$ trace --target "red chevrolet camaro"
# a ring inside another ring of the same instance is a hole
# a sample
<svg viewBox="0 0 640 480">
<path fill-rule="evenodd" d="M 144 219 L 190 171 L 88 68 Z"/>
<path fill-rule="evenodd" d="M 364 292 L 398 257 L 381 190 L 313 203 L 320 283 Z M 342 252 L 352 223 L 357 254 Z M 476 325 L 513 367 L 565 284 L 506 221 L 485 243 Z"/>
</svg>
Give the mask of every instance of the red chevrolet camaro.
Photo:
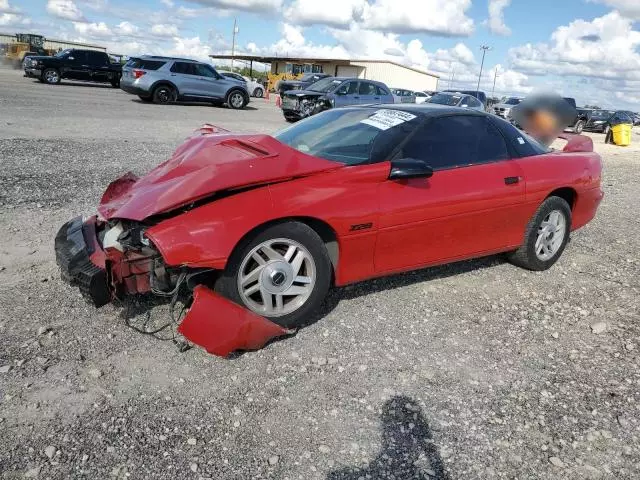
<svg viewBox="0 0 640 480">
<path fill-rule="evenodd" d="M 56 255 L 63 275 L 98 306 L 127 295 L 151 293 L 168 297 L 186 296 L 187 312 L 177 328 L 188 340 L 222 356 L 234 350 L 258 348 L 268 340 L 305 324 L 331 288 L 367 279 L 506 251 L 512 263 L 533 270 L 546 270 L 560 258 L 571 232 L 593 219 L 601 199 L 601 160 L 588 137 L 571 136 L 562 151 L 550 150 L 500 118 L 474 111 L 429 105 L 362 106 L 330 110 L 282 130 L 274 136 L 235 134 L 207 125 L 177 149 L 172 157 L 141 178 L 129 173 L 109 185 L 98 207 L 98 215 L 85 219 L 77 218 L 63 225 L 56 238 Z"/>
</svg>

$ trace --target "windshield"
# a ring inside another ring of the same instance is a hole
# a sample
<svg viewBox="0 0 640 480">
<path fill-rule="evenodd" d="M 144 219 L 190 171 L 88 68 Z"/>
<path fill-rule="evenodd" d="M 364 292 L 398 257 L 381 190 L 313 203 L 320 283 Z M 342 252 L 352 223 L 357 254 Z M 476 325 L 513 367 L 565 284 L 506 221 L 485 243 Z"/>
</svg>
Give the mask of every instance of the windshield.
<svg viewBox="0 0 640 480">
<path fill-rule="evenodd" d="M 300 79 L 300 81 L 311 81 L 315 75 L 316 74 L 304 74 Z"/>
<path fill-rule="evenodd" d="M 513 98 L 509 98 L 504 102 L 502 103 L 509 105 L 518 105 L 522 100 L 519 98 L 511 97 Z"/>
<path fill-rule="evenodd" d="M 275 136 L 279 141 L 303 153 L 349 165 L 354 165 L 387 160 L 393 151 L 420 123 L 420 117 L 407 112 L 390 109 L 358 109 L 341 108 L 326 111 L 278 132 Z"/>
<path fill-rule="evenodd" d="M 615 112 L 614 111 L 602 110 L 592 111 L 591 117 L 592 119 L 596 119 L 605 120 L 612 116 Z"/>
<path fill-rule="evenodd" d="M 71 51 L 72 50 L 68 49 L 57 53 L 55 56 L 56 57 L 60 58 L 68 55 Z"/>
<path fill-rule="evenodd" d="M 333 90 L 343 82 L 342 80 L 338 80 L 331 78 L 326 78 L 318 81 L 310 85 L 307 90 L 324 93 L 327 93 Z"/>
<path fill-rule="evenodd" d="M 431 97 L 427 102 L 432 103 L 443 105 L 452 106 L 457 106 L 461 99 L 463 95 L 451 95 L 447 94 L 437 93 Z"/>
</svg>

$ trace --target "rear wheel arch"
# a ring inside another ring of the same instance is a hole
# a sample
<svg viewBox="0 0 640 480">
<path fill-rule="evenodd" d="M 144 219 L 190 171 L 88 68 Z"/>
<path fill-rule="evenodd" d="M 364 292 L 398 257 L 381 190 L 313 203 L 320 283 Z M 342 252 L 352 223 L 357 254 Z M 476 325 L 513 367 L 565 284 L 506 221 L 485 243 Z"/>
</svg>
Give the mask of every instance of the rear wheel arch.
<svg viewBox="0 0 640 480">
<path fill-rule="evenodd" d="M 173 88 L 176 93 L 177 96 L 179 96 L 180 92 L 177 86 L 172 82 L 165 80 L 161 80 L 157 81 L 153 84 L 152 85 L 149 90 L 151 96 L 153 94 L 154 90 L 160 86 L 168 86 L 172 88 Z"/>
<path fill-rule="evenodd" d="M 547 198 L 555 196 L 555 197 L 559 197 L 566 201 L 570 207 L 573 212 L 577 198 L 577 194 L 576 190 L 570 187 L 562 187 L 550 192 Z"/>
</svg>

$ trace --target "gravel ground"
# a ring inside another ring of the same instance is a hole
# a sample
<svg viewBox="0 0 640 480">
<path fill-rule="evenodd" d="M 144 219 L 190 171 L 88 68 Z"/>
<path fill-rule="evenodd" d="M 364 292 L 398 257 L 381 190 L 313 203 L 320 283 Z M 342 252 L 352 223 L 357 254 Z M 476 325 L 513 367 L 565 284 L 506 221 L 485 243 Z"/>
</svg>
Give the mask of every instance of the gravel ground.
<svg viewBox="0 0 640 480">
<path fill-rule="evenodd" d="M 334 291 L 326 302 L 322 319 L 290 338 L 231 360 L 215 358 L 196 348 L 181 354 L 170 340 L 141 335 L 124 324 L 146 321 L 144 305 L 110 306 L 97 310 L 84 303 L 76 290 L 60 282 L 51 245 L 58 226 L 73 215 L 92 212 L 104 187 L 113 178 L 130 169 L 140 174 L 167 157 L 185 136 L 205 121 L 242 131 L 273 131 L 285 125 L 277 108 L 264 101 L 253 101 L 250 110 L 238 112 L 202 105 L 161 107 L 141 103 L 120 90 L 68 84 L 51 88 L 21 77 L 16 71 L 0 70 L 0 232 L 0 478 L 309 479 L 622 479 L 640 478 L 639 267 L 640 135 L 628 149 L 604 145 L 602 135 L 592 135 L 605 162 L 605 197 L 596 220 L 574 235 L 559 264 L 545 273 L 526 272 L 493 257 L 363 283 Z M 166 320 L 166 306 L 158 305 L 150 311 L 151 323 Z"/>
</svg>

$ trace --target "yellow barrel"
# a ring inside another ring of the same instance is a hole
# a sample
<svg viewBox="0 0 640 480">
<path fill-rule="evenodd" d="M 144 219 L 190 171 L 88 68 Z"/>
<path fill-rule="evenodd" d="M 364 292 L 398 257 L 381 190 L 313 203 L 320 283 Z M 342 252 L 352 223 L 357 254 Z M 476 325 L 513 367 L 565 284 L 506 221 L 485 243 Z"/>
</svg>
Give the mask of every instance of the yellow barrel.
<svg viewBox="0 0 640 480">
<path fill-rule="evenodd" d="M 630 145 L 631 141 L 631 136 L 632 124 L 619 124 L 611 127 L 613 140 L 613 143 L 619 146 L 626 146 Z"/>
</svg>

